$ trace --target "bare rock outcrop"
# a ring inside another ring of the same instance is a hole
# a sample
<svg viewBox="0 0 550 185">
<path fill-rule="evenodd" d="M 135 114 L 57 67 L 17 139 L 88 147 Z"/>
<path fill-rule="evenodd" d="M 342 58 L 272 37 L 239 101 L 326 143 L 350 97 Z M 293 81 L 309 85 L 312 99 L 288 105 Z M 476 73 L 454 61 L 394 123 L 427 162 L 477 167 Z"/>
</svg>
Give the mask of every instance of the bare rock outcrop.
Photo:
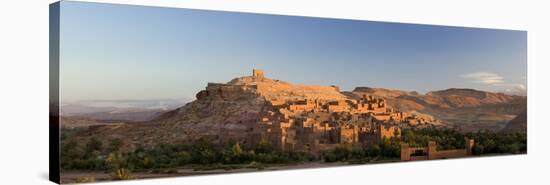
<svg viewBox="0 0 550 185">
<path fill-rule="evenodd" d="M 526 110 L 522 112 L 513 119 L 507 123 L 506 127 L 504 127 L 502 131 L 505 132 L 517 132 L 526 133 L 527 131 L 527 112 Z"/>
</svg>

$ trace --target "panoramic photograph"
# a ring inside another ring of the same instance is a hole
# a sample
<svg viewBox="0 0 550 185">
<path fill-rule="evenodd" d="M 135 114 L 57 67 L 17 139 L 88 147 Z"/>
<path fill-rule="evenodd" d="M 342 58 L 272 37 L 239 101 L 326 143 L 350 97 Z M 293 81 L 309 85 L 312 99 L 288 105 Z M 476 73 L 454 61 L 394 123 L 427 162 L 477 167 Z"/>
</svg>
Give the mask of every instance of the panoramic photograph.
<svg viewBox="0 0 550 185">
<path fill-rule="evenodd" d="M 59 163 L 61 183 L 73 183 L 286 170 L 464 158 L 527 154 L 527 31 L 412 24 L 218 11 L 63 1 L 59 5 L 59 100 L 52 105 L 59 109 Z"/>
</svg>

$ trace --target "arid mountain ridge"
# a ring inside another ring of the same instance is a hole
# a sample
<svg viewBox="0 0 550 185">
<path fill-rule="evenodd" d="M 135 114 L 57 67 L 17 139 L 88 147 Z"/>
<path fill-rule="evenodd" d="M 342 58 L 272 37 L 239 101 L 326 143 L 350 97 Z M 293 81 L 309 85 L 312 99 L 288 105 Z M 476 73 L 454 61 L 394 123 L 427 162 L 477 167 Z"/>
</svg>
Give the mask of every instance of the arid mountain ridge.
<svg viewBox="0 0 550 185">
<path fill-rule="evenodd" d="M 466 131 L 473 131 L 481 129 L 487 129 L 495 131 L 503 128 L 505 124 L 526 109 L 527 101 L 527 97 L 524 96 L 510 95 L 502 93 L 496 93 L 464 88 L 453 88 L 437 91 L 432 91 L 425 94 L 420 94 L 416 92 L 409 92 L 405 91 L 380 88 L 358 87 L 352 91 L 343 93 L 351 97 L 357 98 L 365 94 L 367 94 L 386 99 L 389 105 L 400 111 L 416 111 L 432 115 L 448 124 L 452 124 Z"/>
<path fill-rule="evenodd" d="M 502 93 L 497 93 L 465 88 L 451 88 L 444 90 L 436 91 L 432 91 L 425 94 L 420 94 L 416 92 L 409 92 L 405 91 L 380 88 L 358 87 L 351 92 L 343 92 L 349 96 L 352 96 L 362 94 L 369 94 L 371 95 L 389 99 L 397 99 L 413 101 L 422 105 L 434 106 L 441 108 L 456 108 L 475 107 L 493 104 L 520 104 L 525 103 L 526 99 L 524 96 L 510 95 Z M 421 109 L 424 107 L 416 107 Z"/>
</svg>

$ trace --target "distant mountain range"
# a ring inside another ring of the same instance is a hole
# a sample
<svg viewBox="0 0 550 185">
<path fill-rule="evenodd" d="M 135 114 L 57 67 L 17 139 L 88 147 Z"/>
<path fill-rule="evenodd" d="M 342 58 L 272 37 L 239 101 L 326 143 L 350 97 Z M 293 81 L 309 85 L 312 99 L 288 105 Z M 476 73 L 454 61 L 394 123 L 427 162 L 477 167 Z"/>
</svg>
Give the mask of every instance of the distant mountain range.
<svg viewBox="0 0 550 185">
<path fill-rule="evenodd" d="M 185 104 L 188 101 L 180 100 L 89 100 L 87 101 L 79 101 L 66 104 L 60 106 L 60 115 L 66 117 L 80 118 L 85 120 L 106 121 L 121 121 L 132 122 L 149 121 L 163 113 L 181 106 Z"/>
<path fill-rule="evenodd" d="M 359 87 L 350 92 L 342 92 L 352 98 L 358 99 L 364 95 L 370 95 L 386 99 L 389 105 L 400 111 L 416 111 L 432 115 L 448 124 L 451 124 L 464 131 L 474 131 L 482 129 L 497 131 L 505 127 L 508 121 L 512 120 L 517 115 L 526 110 L 527 106 L 527 97 L 523 96 L 489 92 L 471 89 L 452 88 L 439 91 L 434 91 L 423 94 L 398 90 L 394 90 L 381 88 Z"/>
</svg>

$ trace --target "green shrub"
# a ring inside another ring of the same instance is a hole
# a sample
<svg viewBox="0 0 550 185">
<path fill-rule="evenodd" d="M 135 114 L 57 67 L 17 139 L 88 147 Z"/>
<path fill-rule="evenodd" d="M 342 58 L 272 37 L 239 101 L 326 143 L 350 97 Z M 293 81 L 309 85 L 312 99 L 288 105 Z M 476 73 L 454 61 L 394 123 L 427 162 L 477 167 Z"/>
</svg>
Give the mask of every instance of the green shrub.
<svg viewBox="0 0 550 185">
<path fill-rule="evenodd" d="M 351 155 L 351 149 L 349 147 L 345 146 L 338 146 L 340 147 L 336 147 L 333 151 L 334 157 L 335 155 L 336 160 L 341 161 L 343 161 L 349 159 Z"/>
<path fill-rule="evenodd" d="M 118 168 L 120 169 L 116 169 L 111 175 L 112 179 L 115 180 L 127 180 L 134 179 L 136 178 L 132 175 L 131 174 L 130 170 L 123 168 Z"/>
<path fill-rule="evenodd" d="M 76 179 L 76 183 L 83 183 L 94 182 L 96 181 L 94 177 L 79 177 L 77 178 Z"/>
<path fill-rule="evenodd" d="M 323 156 L 324 161 L 327 162 L 336 162 L 337 160 L 337 158 L 335 154 L 331 152 L 327 152 L 329 153 L 324 153 Z"/>
<path fill-rule="evenodd" d="M 365 150 L 365 155 L 366 155 L 370 157 L 375 157 L 380 155 L 381 154 L 379 145 L 371 144 L 370 145 L 369 144 Z"/>
<path fill-rule="evenodd" d="M 264 139 L 263 139 L 254 147 L 254 151 L 258 154 L 263 153 L 272 153 L 273 151 L 273 147 L 271 143 Z"/>
<path fill-rule="evenodd" d="M 112 139 L 109 144 L 107 150 L 107 152 L 114 152 L 119 151 L 121 146 L 122 146 L 122 140 L 117 138 L 113 139 Z"/>
<path fill-rule="evenodd" d="M 484 153 L 484 146 L 480 144 L 475 144 L 473 148 L 472 154 L 473 153 L 475 155 L 480 155 Z"/>
</svg>

